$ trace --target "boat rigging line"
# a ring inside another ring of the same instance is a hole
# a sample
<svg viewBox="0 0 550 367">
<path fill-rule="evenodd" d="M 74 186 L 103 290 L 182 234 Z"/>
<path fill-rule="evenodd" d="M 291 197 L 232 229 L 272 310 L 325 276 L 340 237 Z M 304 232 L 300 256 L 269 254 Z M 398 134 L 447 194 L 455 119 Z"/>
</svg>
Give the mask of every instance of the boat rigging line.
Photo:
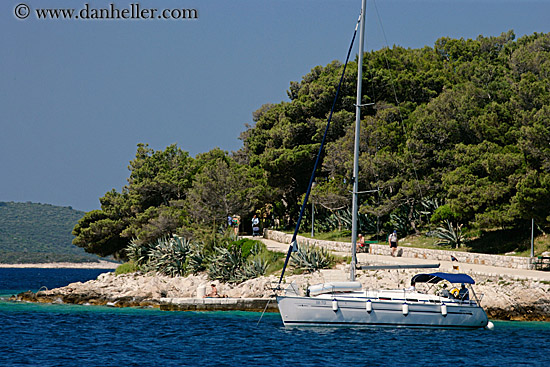
<svg viewBox="0 0 550 367">
<path fill-rule="evenodd" d="M 266 311 L 268 306 L 272 299 L 270 298 L 266 304 L 266 305 L 256 325 L 257 326 L 258 326 L 262 319 L 264 314 L 265 314 Z"/>
<path fill-rule="evenodd" d="M 390 77 L 390 81 L 394 98 L 396 103 L 398 115 L 400 120 L 401 127 L 406 137 L 408 136 L 407 130 L 405 126 L 403 116 L 401 112 L 400 105 L 401 103 L 398 98 L 395 86 L 395 82 L 393 74 L 391 71 L 388 58 L 387 56 L 387 52 L 384 52 L 383 54 L 387 69 L 389 73 Z M 379 25 L 384 39 L 386 51 L 390 49 L 389 46 L 385 30 L 383 26 L 379 11 L 376 4 L 376 0 L 373 0 L 374 7 L 378 20 Z M 418 191 L 419 191 L 421 199 L 424 199 L 424 196 L 421 185 L 419 184 L 420 180 L 419 180 L 417 171 L 411 151 L 408 151 L 411 161 L 412 168 L 413 170 Z M 373 89 L 374 92 L 374 86 Z"/>
<path fill-rule="evenodd" d="M 330 113 L 327 120 L 327 124 L 324 133 L 311 176 L 298 219 L 287 254 L 278 284 L 276 289 L 280 289 L 280 285 L 284 276 L 285 271 L 292 252 L 298 251 L 296 239 L 305 209 L 315 177 L 316 172 L 325 143 L 333 114 L 339 94 L 344 78 L 347 65 L 348 65 L 349 59 L 354 43 L 359 25 L 363 22 L 360 21 L 364 18 L 363 9 L 357 21 L 353 35 L 344 65 L 336 93 L 332 105 Z M 361 68 L 362 64 L 357 66 Z"/>
</svg>

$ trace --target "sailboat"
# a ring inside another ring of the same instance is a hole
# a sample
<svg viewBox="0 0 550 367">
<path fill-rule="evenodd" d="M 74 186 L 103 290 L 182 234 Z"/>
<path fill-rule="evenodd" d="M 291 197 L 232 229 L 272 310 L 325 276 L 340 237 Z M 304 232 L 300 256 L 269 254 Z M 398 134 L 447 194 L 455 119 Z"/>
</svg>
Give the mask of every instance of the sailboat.
<svg viewBox="0 0 550 367">
<path fill-rule="evenodd" d="M 365 22 L 366 0 L 362 0 L 361 12 L 352 41 L 325 132 L 293 236 L 276 290 L 283 294 L 276 297 L 282 320 L 285 326 L 352 326 L 441 328 L 464 329 L 484 328 L 490 325 L 486 314 L 473 290 L 469 292 L 463 291 L 476 282 L 466 274 L 443 273 L 417 274 L 411 280 L 411 284 L 426 283 L 432 287 L 439 282 L 447 282 L 461 285 L 462 291 L 431 294 L 420 292 L 413 287 L 409 289 L 379 290 L 363 289 L 362 283 L 355 281 L 358 201 L 358 179 L 359 133 L 361 116 L 363 51 Z M 353 180 L 351 261 L 349 281 L 318 284 L 309 287 L 304 296 L 292 284 L 285 289 L 280 288 L 291 253 L 297 251 L 296 239 L 300 224 L 309 195 L 330 122 L 358 27 L 360 28 L 357 80 L 357 91 Z"/>
</svg>

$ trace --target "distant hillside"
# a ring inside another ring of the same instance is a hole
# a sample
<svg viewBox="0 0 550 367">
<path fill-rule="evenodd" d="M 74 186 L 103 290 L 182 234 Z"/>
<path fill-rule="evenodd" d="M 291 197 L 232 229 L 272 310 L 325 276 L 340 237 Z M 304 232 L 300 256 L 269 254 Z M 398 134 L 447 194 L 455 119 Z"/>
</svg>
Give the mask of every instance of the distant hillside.
<svg viewBox="0 0 550 367">
<path fill-rule="evenodd" d="M 87 253 L 81 248 L 71 245 L 74 237 L 71 233 L 74 226 L 85 213 L 75 210 L 70 207 L 60 207 L 47 204 L 31 203 L 0 202 L 0 263 L 37 263 L 60 262 L 86 262 L 97 261 L 99 257 Z"/>
</svg>

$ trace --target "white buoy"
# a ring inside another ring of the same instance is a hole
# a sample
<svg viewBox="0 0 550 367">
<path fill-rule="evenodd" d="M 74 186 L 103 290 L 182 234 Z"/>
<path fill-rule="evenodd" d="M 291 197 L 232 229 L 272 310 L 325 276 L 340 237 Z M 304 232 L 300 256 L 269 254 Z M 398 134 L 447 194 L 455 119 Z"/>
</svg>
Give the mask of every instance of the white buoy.
<svg viewBox="0 0 550 367">
<path fill-rule="evenodd" d="M 486 327 L 488 330 L 492 330 L 494 329 L 494 325 L 493 323 L 489 321 Z"/>
<path fill-rule="evenodd" d="M 366 303 L 366 310 L 369 314 L 372 310 L 372 304 L 371 300 L 368 300 Z"/>
<path fill-rule="evenodd" d="M 407 316 L 409 312 L 409 305 L 407 303 L 403 303 L 402 309 L 403 315 Z"/>
<path fill-rule="evenodd" d="M 336 299 L 335 298 L 332 302 L 332 310 L 335 312 L 339 311 L 338 310 L 338 303 Z"/>
<path fill-rule="evenodd" d="M 447 316 L 447 305 L 444 303 L 442 303 L 441 308 L 441 313 L 443 317 Z"/>
</svg>

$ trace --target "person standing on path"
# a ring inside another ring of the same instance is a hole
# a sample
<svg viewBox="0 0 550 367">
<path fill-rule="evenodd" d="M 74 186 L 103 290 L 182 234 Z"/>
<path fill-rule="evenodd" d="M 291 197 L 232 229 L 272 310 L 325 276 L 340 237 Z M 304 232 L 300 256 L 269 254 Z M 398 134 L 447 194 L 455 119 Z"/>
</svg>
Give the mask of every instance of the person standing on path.
<svg viewBox="0 0 550 367">
<path fill-rule="evenodd" d="M 391 256 L 395 257 L 396 255 L 397 249 L 397 245 L 398 239 L 396 230 L 394 230 L 392 234 L 389 235 L 388 240 L 391 250 Z"/>
</svg>

